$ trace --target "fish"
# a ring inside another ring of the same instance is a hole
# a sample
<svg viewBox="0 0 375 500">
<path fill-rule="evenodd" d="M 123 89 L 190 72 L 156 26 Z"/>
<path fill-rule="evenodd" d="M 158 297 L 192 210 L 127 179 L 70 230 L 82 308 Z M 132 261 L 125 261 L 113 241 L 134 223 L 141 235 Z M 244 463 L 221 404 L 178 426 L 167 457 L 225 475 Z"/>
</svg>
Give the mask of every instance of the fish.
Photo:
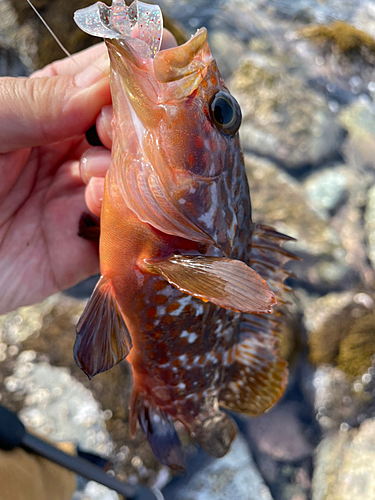
<svg viewBox="0 0 375 500">
<path fill-rule="evenodd" d="M 181 473 L 186 467 L 185 456 L 175 425 L 178 420 L 198 444 L 210 455 L 221 458 L 228 452 L 237 432 L 236 423 L 228 411 L 253 416 L 261 415 L 281 397 L 287 381 L 287 366 L 277 349 L 277 337 L 283 317 L 282 307 L 288 287 L 283 283 L 289 273 L 284 266 L 294 256 L 281 246 L 291 239 L 269 227 L 252 222 L 250 194 L 238 132 L 241 121 L 241 108 L 224 83 L 207 41 L 207 29 L 201 28 L 182 46 L 160 51 L 162 17 L 159 7 L 135 1 L 127 8 L 122 0 L 115 0 L 110 8 L 100 2 L 75 14 L 76 23 L 88 33 L 104 37 L 110 58 L 113 111 L 113 139 L 111 165 L 106 176 L 100 223 L 100 278 L 77 325 L 74 357 L 79 367 L 90 377 L 109 369 L 126 358 L 132 367 L 133 385 L 130 407 L 130 428 L 132 436 L 141 426 L 158 460 Z M 131 38 L 131 28 L 138 23 L 141 39 Z"/>
</svg>

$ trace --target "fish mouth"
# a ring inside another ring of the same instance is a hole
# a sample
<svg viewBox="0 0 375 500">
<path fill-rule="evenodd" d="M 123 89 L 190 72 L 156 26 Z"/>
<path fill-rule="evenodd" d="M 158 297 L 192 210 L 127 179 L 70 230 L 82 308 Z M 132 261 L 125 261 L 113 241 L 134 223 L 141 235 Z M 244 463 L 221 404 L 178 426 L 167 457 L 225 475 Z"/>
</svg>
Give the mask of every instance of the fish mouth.
<svg viewBox="0 0 375 500">
<path fill-rule="evenodd" d="M 207 32 L 206 28 L 201 28 L 183 45 L 157 52 L 154 59 L 144 58 L 146 43 L 138 39 L 129 37 L 122 39 L 106 39 L 105 41 L 108 48 L 113 67 L 120 73 L 124 72 L 127 73 L 126 69 L 130 66 L 152 73 L 158 83 L 169 83 L 183 79 L 203 70 L 212 58 L 207 41 Z"/>
</svg>

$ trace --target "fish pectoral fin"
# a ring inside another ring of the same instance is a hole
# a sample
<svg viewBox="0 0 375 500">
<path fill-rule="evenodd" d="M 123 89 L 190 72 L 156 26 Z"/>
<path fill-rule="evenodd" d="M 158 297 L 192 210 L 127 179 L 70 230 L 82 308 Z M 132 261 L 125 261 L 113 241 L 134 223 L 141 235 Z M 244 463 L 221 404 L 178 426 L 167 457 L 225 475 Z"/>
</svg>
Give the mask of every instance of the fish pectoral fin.
<svg viewBox="0 0 375 500">
<path fill-rule="evenodd" d="M 144 260 L 138 265 L 142 270 L 154 274 L 159 274 L 171 284 L 183 292 L 206 301 L 209 301 L 221 307 L 241 312 L 266 313 L 272 312 L 272 307 L 276 302 L 274 295 L 266 283 L 259 274 L 243 262 L 238 260 L 216 257 L 173 255 L 165 260 Z"/>
<path fill-rule="evenodd" d="M 99 373 L 108 370 L 125 358 L 129 353 L 132 346 L 131 337 L 113 292 L 111 281 L 101 276 L 76 327 L 77 336 L 74 346 L 74 357 L 77 364 L 86 374 L 90 378 Z"/>
</svg>

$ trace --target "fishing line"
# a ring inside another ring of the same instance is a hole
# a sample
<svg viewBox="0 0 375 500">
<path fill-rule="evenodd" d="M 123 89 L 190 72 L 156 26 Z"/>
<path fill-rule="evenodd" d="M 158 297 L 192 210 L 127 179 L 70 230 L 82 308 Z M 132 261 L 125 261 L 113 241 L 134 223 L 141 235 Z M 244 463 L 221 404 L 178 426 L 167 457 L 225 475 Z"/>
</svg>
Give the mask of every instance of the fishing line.
<svg viewBox="0 0 375 500">
<path fill-rule="evenodd" d="M 55 40 L 56 42 L 65 54 L 74 61 L 75 64 L 79 65 L 72 55 L 69 52 L 60 41 L 53 31 L 48 25 L 41 15 L 37 10 L 30 0 L 26 0 L 35 13 L 42 22 L 46 28 Z"/>
</svg>

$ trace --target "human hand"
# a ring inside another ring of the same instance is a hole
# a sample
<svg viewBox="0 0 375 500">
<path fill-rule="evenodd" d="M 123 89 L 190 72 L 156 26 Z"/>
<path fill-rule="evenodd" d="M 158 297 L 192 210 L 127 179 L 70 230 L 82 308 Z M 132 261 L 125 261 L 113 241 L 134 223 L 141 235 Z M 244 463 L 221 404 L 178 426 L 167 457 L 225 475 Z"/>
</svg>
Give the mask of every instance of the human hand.
<svg viewBox="0 0 375 500">
<path fill-rule="evenodd" d="M 82 213 L 86 211 L 85 198 L 89 209 L 99 216 L 103 192 L 104 176 L 110 162 L 111 133 L 110 116 L 109 64 L 104 44 L 100 44 L 74 56 L 52 64 L 28 78 L 0 78 L 0 313 L 41 300 L 55 292 L 71 287 L 99 270 L 97 245 L 78 236 L 78 223 Z M 100 139 L 106 147 L 90 149 L 84 134 L 95 121 Z M 166 31 L 164 38 L 163 49 L 175 45 L 174 37 Z"/>
</svg>

